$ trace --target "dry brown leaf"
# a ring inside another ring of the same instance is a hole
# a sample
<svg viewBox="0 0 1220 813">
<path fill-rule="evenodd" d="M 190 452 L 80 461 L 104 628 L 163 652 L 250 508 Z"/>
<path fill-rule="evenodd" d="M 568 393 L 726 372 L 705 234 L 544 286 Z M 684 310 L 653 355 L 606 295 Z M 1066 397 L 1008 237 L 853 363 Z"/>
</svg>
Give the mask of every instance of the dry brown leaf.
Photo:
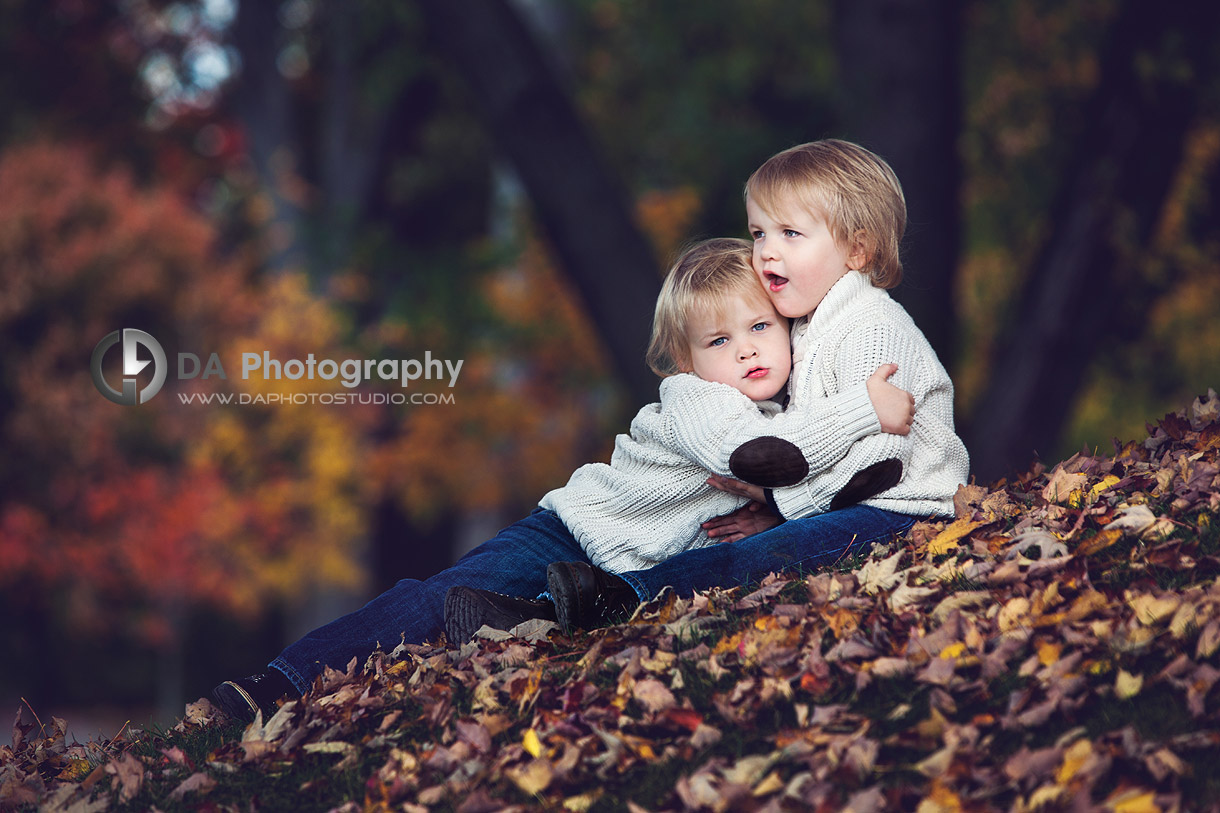
<svg viewBox="0 0 1220 813">
<path fill-rule="evenodd" d="M 633 698 L 651 713 L 657 713 L 676 707 L 676 701 L 672 692 L 665 685 L 655 678 L 647 678 L 636 682 L 633 691 Z"/>
<path fill-rule="evenodd" d="M 205 794 L 216 786 L 216 780 L 205 772 L 196 772 L 181 782 L 170 794 L 170 798 L 179 801 L 183 799 L 187 793 Z"/>
</svg>

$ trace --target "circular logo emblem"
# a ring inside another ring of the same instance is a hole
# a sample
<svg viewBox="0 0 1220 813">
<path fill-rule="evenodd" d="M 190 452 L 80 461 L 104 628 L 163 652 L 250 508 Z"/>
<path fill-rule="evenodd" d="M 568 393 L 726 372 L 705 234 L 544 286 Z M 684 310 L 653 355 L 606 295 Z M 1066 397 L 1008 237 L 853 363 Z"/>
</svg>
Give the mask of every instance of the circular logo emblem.
<svg viewBox="0 0 1220 813">
<path fill-rule="evenodd" d="M 163 349 L 157 340 L 147 332 L 136 329 L 125 329 L 111 332 L 98 343 L 93 352 L 90 367 L 94 385 L 101 394 L 114 403 L 122 405 L 144 404 L 157 394 L 163 385 L 167 374 L 167 360 Z M 102 371 L 102 365 L 105 354 L 112 346 L 122 342 L 123 368 L 122 391 L 117 391 L 106 381 Z M 154 373 L 151 381 L 143 390 L 138 390 L 138 381 L 135 377 L 150 363 L 154 364 Z M 139 360 L 137 350 L 142 344 L 152 356 L 152 360 Z"/>
</svg>

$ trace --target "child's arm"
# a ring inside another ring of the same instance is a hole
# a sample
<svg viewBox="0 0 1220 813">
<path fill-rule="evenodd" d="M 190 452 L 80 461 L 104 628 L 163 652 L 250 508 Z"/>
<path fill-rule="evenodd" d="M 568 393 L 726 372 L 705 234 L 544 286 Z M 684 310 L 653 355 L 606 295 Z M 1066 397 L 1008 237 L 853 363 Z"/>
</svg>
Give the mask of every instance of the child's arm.
<svg viewBox="0 0 1220 813">
<path fill-rule="evenodd" d="M 662 383 L 661 396 L 669 445 L 695 463 L 716 474 L 767 487 L 791 485 L 834 465 L 858 438 L 880 431 L 906 434 L 913 417 L 914 398 L 886 380 L 898 369 L 894 364 L 883 364 L 861 383 L 838 395 L 810 400 L 802 406 L 771 417 L 765 416 L 742 394 L 725 385 L 705 382 L 693 376 L 675 376 Z"/>
<path fill-rule="evenodd" d="M 768 418 L 746 396 L 727 385 L 704 381 L 692 375 L 679 375 L 668 378 L 661 384 L 661 401 L 668 446 L 714 474 L 746 479 L 743 469 L 749 472 L 749 481 L 768 487 L 794 484 L 806 478 L 810 472 L 829 467 L 846 454 L 852 441 L 879 430 L 880 426 L 863 381 L 843 393 Z"/>
<path fill-rule="evenodd" d="M 839 464 L 832 469 L 813 473 L 801 483 L 771 489 L 769 503 L 788 520 L 830 510 L 836 498 L 856 474 L 882 461 L 895 460 L 902 465 L 901 476 L 909 474 L 916 433 L 938 445 L 949 442 L 952 438 L 937 439 L 940 433 L 952 434 L 952 384 L 924 338 L 916 331 L 894 329 L 892 325 L 882 323 L 859 328 L 848 336 L 836 361 L 836 372 L 842 380 L 851 380 L 872 358 L 883 357 L 897 361 L 898 369 L 891 382 L 913 394 L 915 408 L 912 435 L 877 433 L 857 440 Z M 866 348 L 852 353 L 849 348 Z"/>
</svg>

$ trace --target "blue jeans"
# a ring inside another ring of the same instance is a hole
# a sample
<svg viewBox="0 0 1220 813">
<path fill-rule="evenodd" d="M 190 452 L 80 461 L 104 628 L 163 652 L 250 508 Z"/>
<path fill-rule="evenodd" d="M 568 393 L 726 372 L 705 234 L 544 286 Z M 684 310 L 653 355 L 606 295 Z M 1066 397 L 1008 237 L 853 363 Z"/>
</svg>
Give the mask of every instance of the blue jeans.
<svg viewBox="0 0 1220 813">
<path fill-rule="evenodd" d="M 302 694 L 324 667 L 343 668 L 354 657 L 364 660 L 378 645 L 392 650 L 402 639 L 412 644 L 435 639 L 444 631 L 444 596 L 452 586 L 470 586 L 518 596 L 538 596 L 546 591 L 546 567 L 558 561 L 589 561 L 579 544 L 554 512 L 539 508 L 524 519 L 508 527 L 461 558 L 455 565 L 425 580 L 404 579 L 360 609 L 316 629 L 289 646 L 269 665 L 283 673 Z M 864 506 L 857 506 L 790 522 L 736 542 L 687 551 L 646 570 L 620 574 L 645 602 L 670 585 L 681 595 L 716 586 L 726 587 L 759 580 L 774 571 L 812 570 L 832 564 L 850 551 L 906 531 L 916 518 Z"/>
</svg>

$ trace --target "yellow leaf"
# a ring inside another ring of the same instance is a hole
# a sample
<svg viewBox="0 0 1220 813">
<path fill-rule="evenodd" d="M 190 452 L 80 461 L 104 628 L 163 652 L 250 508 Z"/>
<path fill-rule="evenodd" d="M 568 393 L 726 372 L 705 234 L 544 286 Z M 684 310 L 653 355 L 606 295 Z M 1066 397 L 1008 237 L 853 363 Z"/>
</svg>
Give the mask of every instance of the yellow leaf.
<svg viewBox="0 0 1220 813">
<path fill-rule="evenodd" d="M 1123 535 L 1122 531 L 1117 529 L 1101 530 L 1097 535 L 1082 542 L 1076 549 L 1076 554 L 1086 556 L 1091 555 L 1107 548 L 1116 543 Z"/>
<path fill-rule="evenodd" d="M 1075 742 L 1065 753 L 1060 767 L 1056 770 L 1055 779 L 1058 784 L 1065 785 L 1080 769 L 1092 755 L 1093 751 L 1091 742 L 1085 738 Z"/>
<path fill-rule="evenodd" d="M 744 635 L 744 631 L 738 631 L 732 635 L 724 637 L 717 643 L 713 649 L 713 654 L 724 654 L 737 651 L 738 647 L 741 642 Z"/>
<path fill-rule="evenodd" d="M 1134 675 L 1120 668 L 1116 678 L 1115 688 L 1116 696 L 1120 699 L 1128 699 L 1139 693 L 1142 688 L 1143 679 L 1143 675 Z"/>
<path fill-rule="evenodd" d="M 1120 478 L 1113 475 L 1108 475 L 1091 488 L 1088 495 L 1088 501 L 1090 504 L 1096 501 L 1099 494 L 1114 485 L 1120 482 Z"/>
<path fill-rule="evenodd" d="M 530 728 L 525 734 L 522 743 L 523 748 L 532 756 L 536 758 L 541 757 L 543 746 L 534 728 Z"/>
<path fill-rule="evenodd" d="M 930 794 L 922 800 L 918 806 L 916 813 L 959 813 L 962 809 L 960 797 L 950 789 L 934 780 Z"/>
<path fill-rule="evenodd" d="M 1066 792 L 1064 787 L 1053 785 L 1043 785 L 1034 792 L 1030 797 L 1024 809 L 1033 811 L 1043 809 L 1058 801 L 1061 796 Z"/>
<path fill-rule="evenodd" d="M 981 521 L 974 521 L 965 518 L 956 520 L 948 526 L 944 530 L 928 543 L 927 551 L 931 556 L 940 555 L 957 548 L 960 539 L 985 523 Z"/>
<path fill-rule="evenodd" d="M 1138 789 L 1126 791 L 1116 798 L 1112 796 L 1109 801 L 1114 813 L 1161 813 L 1161 809 L 1155 802 L 1155 794 L 1151 791 L 1142 791 Z"/>
<path fill-rule="evenodd" d="M 1038 644 L 1037 653 L 1039 661 L 1042 665 L 1047 666 L 1054 664 L 1059 660 L 1062 650 L 1062 644 L 1044 641 Z"/>
<path fill-rule="evenodd" d="M 964 642 L 955 642 L 944 647 L 939 654 L 939 658 L 948 658 L 955 659 L 961 656 L 966 650 L 966 646 Z"/>
<path fill-rule="evenodd" d="M 776 771 L 772 771 L 752 789 L 751 794 L 756 797 L 760 797 L 776 793 L 784 789 L 785 785 L 784 781 Z"/>
</svg>

